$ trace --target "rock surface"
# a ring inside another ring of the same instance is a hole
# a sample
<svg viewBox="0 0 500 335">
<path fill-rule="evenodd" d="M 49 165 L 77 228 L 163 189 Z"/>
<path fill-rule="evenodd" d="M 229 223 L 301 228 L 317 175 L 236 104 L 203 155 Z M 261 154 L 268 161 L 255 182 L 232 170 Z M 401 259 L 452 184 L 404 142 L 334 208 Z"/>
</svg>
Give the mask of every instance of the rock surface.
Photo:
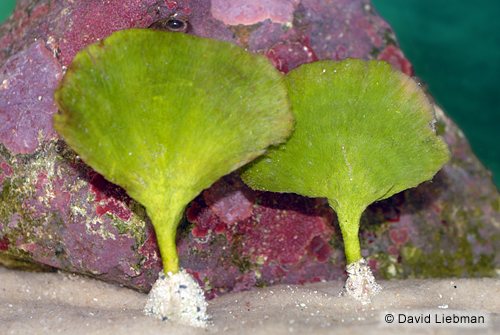
<svg viewBox="0 0 500 335">
<path fill-rule="evenodd" d="M 414 69 L 400 50 L 390 27 L 375 11 L 368 0 L 326 0 L 274 1 L 272 6 L 258 6 L 259 1 L 240 11 L 233 0 L 234 10 L 223 11 L 226 1 L 113 0 L 109 1 L 19 0 L 14 13 L 0 28 L 0 264 L 49 270 L 55 268 L 84 274 L 148 292 L 162 268 L 154 232 L 143 207 L 86 165 L 57 137 L 49 120 L 57 110 L 52 100 L 53 91 L 65 68 L 82 48 L 121 29 L 146 28 L 155 22 L 173 16 L 189 22 L 187 33 L 234 42 L 250 51 L 265 54 L 282 73 L 306 62 L 328 58 L 339 60 L 349 57 L 386 60 L 410 76 Z M 343 246 L 335 215 L 323 199 L 308 199 L 294 195 L 257 192 L 248 189 L 235 174 L 222 179 L 192 202 L 177 234 L 181 265 L 197 278 L 208 297 L 279 283 L 301 283 L 345 278 Z M 370 206 L 362 218 L 361 237 L 363 253 L 376 277 L 394 278 L 456 276 L 495 276 L 500 270 L 500 197 L 489 173 L 475 157 L 460 129 L 436 106 L 438 131 L 449 144 L 453 157 L 431 181 Z"/>
</svg>

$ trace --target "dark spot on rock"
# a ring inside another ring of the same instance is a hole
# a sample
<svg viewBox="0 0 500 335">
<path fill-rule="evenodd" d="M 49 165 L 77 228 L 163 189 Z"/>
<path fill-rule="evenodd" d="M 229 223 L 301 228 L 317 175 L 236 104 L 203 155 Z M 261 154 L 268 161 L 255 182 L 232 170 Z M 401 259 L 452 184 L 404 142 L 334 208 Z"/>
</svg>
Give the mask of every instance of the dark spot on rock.
<svg viewBox="0 0 500 335">
<path fill-rule="evenodd" d="M 64 141 L 60 139 L 55 143 L 54 150 L 57 152 L 55 153 L 59 153 L 63 152 L 66 147 L 66 145 Z"/>
<path fill-rule="evenodd" d="M 58 257 L 64 254 L 64 251 L 63 246 L 59 245 L 55 248 L 54 253 L 56 257 Z"/>
<path fill-rule="evenodd" d="M 179 288 L 182 289 L 187 289 L 187 286 L 185 285 L 180 285 Z"/>
<path fill-rule="evenodd" d="M 201 309 L 198 305 L 197 310 L 198 313 L 199 311 L 200 313 Z"/>
<path fill-rule="evenodd" d="M 0 250 L 8 250 L 8 245 L 9 247 L 10 242 L 7 238 L 7 237 L 3 236 L 5 237 L 0 238 Z"/>
<path fill-rule="evenodd" d="M 163 318 L 162 316 L 162 321 L 167 321 L 168 319 L 165 315 Z"/>
<path fill-rule="evenodd" d="M 400 212 L 397 208 L 393 207 L 385 207 L 384 210 L 384 214 L 386 218 L 387 221 L 390 222 L 395 223 L 400 221 Z"/>
</svg>

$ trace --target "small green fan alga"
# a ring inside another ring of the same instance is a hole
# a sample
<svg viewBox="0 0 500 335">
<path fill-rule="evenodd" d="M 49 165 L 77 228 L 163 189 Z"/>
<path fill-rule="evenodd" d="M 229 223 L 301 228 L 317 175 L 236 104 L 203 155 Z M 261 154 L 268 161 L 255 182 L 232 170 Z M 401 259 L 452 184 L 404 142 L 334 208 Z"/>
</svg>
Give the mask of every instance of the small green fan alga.
<svg viewBox="0 0 500 335">
<path fill-rule="evenodd" d="M 89 46 L 76 55 L 55 93 L 55 100 L 61 112 L 54 117 L 54 127 L 63 138 L 80 156 L 83 160 L 110 181 L 121 186 L 134 198 L 144 205 L 155 229 L 166 275 L 190 276 L 180 270 L 175 242 L 176 230 L 187 204 L 203 190 L 220 178 L 262 154 L 269 145 L 282 143 L 293 129 L 293 119 L 283 78 L 265 57 L 246 52 L 234 44 L 177 33 L 133 29 L 116 32 L 108 38 Z M 179 312 L 163 309 L 157 314 L 152 306 L 151 314 L 161 318 L 175 318 L 174 313 L 196 313 L 196 306 L 187 304 Z"/>
<path fill-rule="evenodd" d="M 366 61 L 355 59 L 348 59 L 342 62 L 322 61 L 303 65 L 287 74 L 285 79 L 296 120 L 295 130 L 288 142 L 275 147 L 263 156 L 242 169 L 242 178 L 253 188 L 275 192 L 290 192 L 312 197 L 326 197 L 331 207 L 336 211 L 344 241 L 349 275 L 347 290 L 360 300 L 367 301 L 379 288 L 361 255 L 358 235 L 360 218 L 367 205 L 431 179 L 434 175 L 449 159 L 449 151 L 443 139 L 435 135 L 433 107 L 417 84 L 409 77 L 381 61 Z"/>
</svg>

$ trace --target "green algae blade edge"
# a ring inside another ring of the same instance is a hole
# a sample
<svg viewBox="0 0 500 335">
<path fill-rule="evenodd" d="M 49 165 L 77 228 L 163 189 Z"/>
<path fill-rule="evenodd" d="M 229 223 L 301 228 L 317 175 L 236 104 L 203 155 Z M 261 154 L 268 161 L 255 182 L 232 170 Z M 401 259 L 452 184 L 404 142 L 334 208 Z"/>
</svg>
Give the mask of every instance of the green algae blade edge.
<svg viewBox="0 0 500 335">
<path fill-rule="evenodd" d="M 204 189 L 220 178 L 262 154 L 268 146 L 280 143 L 288 137 L 293 128 L 293 118 L 283 77 L 264 57 L 246 52 L 234 44 L 177 33 L 132 29 L 117 32 L 106 39 L 89 46 L 76 55 L 55 93 L 55 100 L 61 112 L 54 116 L 54 127 L 61 136 L 80 156 L 83 160 L 110 181 L 121 186 L 134 198 L 145 206 L 155 228 L 164 264 L 165 273 L 179 271 L 175 240 L 176 228 L 187 204 Z"/>
<path fill-rule="evenodd" d="M 418 85 L 409 77 L 381 61 L 366 61 L 355 59 L 348 59 L 340 62 L 322 61 L 303 65 L 287 74 L 285 78 L 296 119 L 296 128 L 288 142 L 272 148 L 268 153 L 241 169 L 241 175 L 245 182 L 253 188 L 275 192 L 290 192 L 312 197 L 326 197 L 338 216 L 343 236 L 348 264 L 361 259 L 358 235 L 360 216 L 369 204 L 431 179 L 434 175 L 450 157 L 448 147 L 441 137 L 436 136 L 432 124 L 434 120 L 434 109 Z"/>
</svg>

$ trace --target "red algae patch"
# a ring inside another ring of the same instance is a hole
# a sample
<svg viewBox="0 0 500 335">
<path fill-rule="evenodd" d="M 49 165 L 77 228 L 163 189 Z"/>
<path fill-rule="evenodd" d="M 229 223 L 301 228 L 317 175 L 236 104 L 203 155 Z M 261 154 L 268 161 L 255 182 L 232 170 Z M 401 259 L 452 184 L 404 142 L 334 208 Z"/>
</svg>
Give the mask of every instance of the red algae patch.
<svg viewBox="0 0 500 335">
<path fill-rule="evenodd" d="M 7 164 L 6 162 L 2 162 L 0 165 L 3 171 L 3 173 L 5 176 L 10 177 L 12 175 L 13 171 L 12 167 Z"/>
<path fill-rule="evenodd" d="M 395 256 L 399 256 L 399 249 L 396 247 L 391 245 L 388 249 L 389 253 L 390 253 Z"/>
<path fill-rule="evenodd" d="M 328 241 L 333 232 L 330 222 L 332 218 L 330 212 L 320 205 L 316 199 L 308 198 L 298 198 L 289 194 L 279 194 L 255 192 L 255 200 L 256 205 L 252 205 L 250 215 L 246 218 L 226 224 L 213 207 L 208 205 L 207 196 L 197 198 L 191 205 L 187 212 L 187 219 L 198 224 L 192 231 L 194 238 L 207 237 L 209 230 L 219 234 L 226 232 L 227 240 L 238 255 L 250 257 L 252 262 L 263 262 L 267 264 L 279 264 L 283 265 L 296 264 L 306 255 L 314 257 L 320 262 L 324 262 L 330 258 L 331 250 Z M 246 193 L 247 188 L 238 178 L 228 177 L 218 182 L 214 191 L 210 190 L 210 194 L 216 194 L 221 190 L 232 190 L 225 195 Z M 219 201 L 225 201 L 222 192 Z"/>
<path fill-rule="evenodd" d="M 187 217 L 190 222 L 197 222 L 197 225 L 192 231 L 193 236 L 197 238 L 200 237 L 206 237 L 207 233 L 211 230 L 221 233 L 225 230 L 226 226 L 215 213 L 211 211 L 209 207 L 202 206 L 197 201 L 193 201 L 190 206 L 186 213 Z"/>
<path fill-rule="evenodd" d="M 120 219 L 124 221 L 126 221 L 130 219 L 132 215 L 131 211 L 127 209 L 119 203 L 114 199 L 110 199 L 103 205 L 97 205 L 96 210 L 97 215 L 100 217 L 108 212 L 115 215 Z"/>
<path fill-rule="evenodd" d="M 238 240 L 240 254 L 249 255 L 255 258 L 260 258 L 269 261 L 275 260 L 282 264 L 290 264 L 297 263 L 304 254 L 309 243 L 315 236 L 319 235 L 325 231 L 325 225 L 321 217 L 317 216 L 312 216 L 300 211 L 292 209 L 276 209 L 276 203 L 290 203 L 291 197 L 287 196 L 283 196 L 281 200 L 273 203 L 280 195 L 275 195 L 271 203 L 265 203 L 255 209 L 252 219 L 241 222 L 233 228 L 232 234 L 232 238 Z"/>
<path fill-rule="evenodd" d="M 95 194 L 94 202 L 100 204 L 96 206 L 96 214 L 100 217 L 109 212 L 109 213 L 117 216 L 121 221 L 127 221 L 132 217 L 132 213 L 128 206 L 130 203 L 130 199 L 122 188 L 108 181 L 101 175 L 91 171 L 92 178 L 90 182 L 91 187 L 89 192 Z"/>
<path fill-rule="evenodd" d="M 391 241 L 397 245 L 402 245 L 408 242 L 409 238 L 408 230 L 407 228 L 403 228 L 401 229 L 397 229 L 391 230 L 389 234 Z"/>
<path fill-rule="evenodd" d="M 412 66 L 408 59 L 406 58 L 401 50 L 392 45 L 388 45 L 379 55 L 378 60 L 382 60 L 389 63 L 404 73 L 409 76 L 414 76 L 414 71 Z"/>
<path fill-rule="evenodd" d="M 301 65 L 301 64 L 313 62 L 319 60 L 315 52 L 310 45 L 310 38 L 306 35 L 293 28 L 291 28 L 285 35 L 286 42 L 281 42 L 268 49 L 264 54 L 271 62 L 282 74 L 286 74 L 291 70 Z"/>
<path fill-rule="evenodd" d="M 6 238 L 8 237 L 2 236 L 0 239 L 0 250 L 8 250 L 8 245 L 9 247 L 10 241 Z"/>
<path fill-rule="evenodd" d="M 306 251 L 311 255 L 315 257 L 316 257 L 319 262 L 324 262 L 330 258 L 330 252 L 331 254 L 330 245 L 320 236 L 315 236 L 310 242 L 308 246 L 306 247 Z"/>
</svg>

